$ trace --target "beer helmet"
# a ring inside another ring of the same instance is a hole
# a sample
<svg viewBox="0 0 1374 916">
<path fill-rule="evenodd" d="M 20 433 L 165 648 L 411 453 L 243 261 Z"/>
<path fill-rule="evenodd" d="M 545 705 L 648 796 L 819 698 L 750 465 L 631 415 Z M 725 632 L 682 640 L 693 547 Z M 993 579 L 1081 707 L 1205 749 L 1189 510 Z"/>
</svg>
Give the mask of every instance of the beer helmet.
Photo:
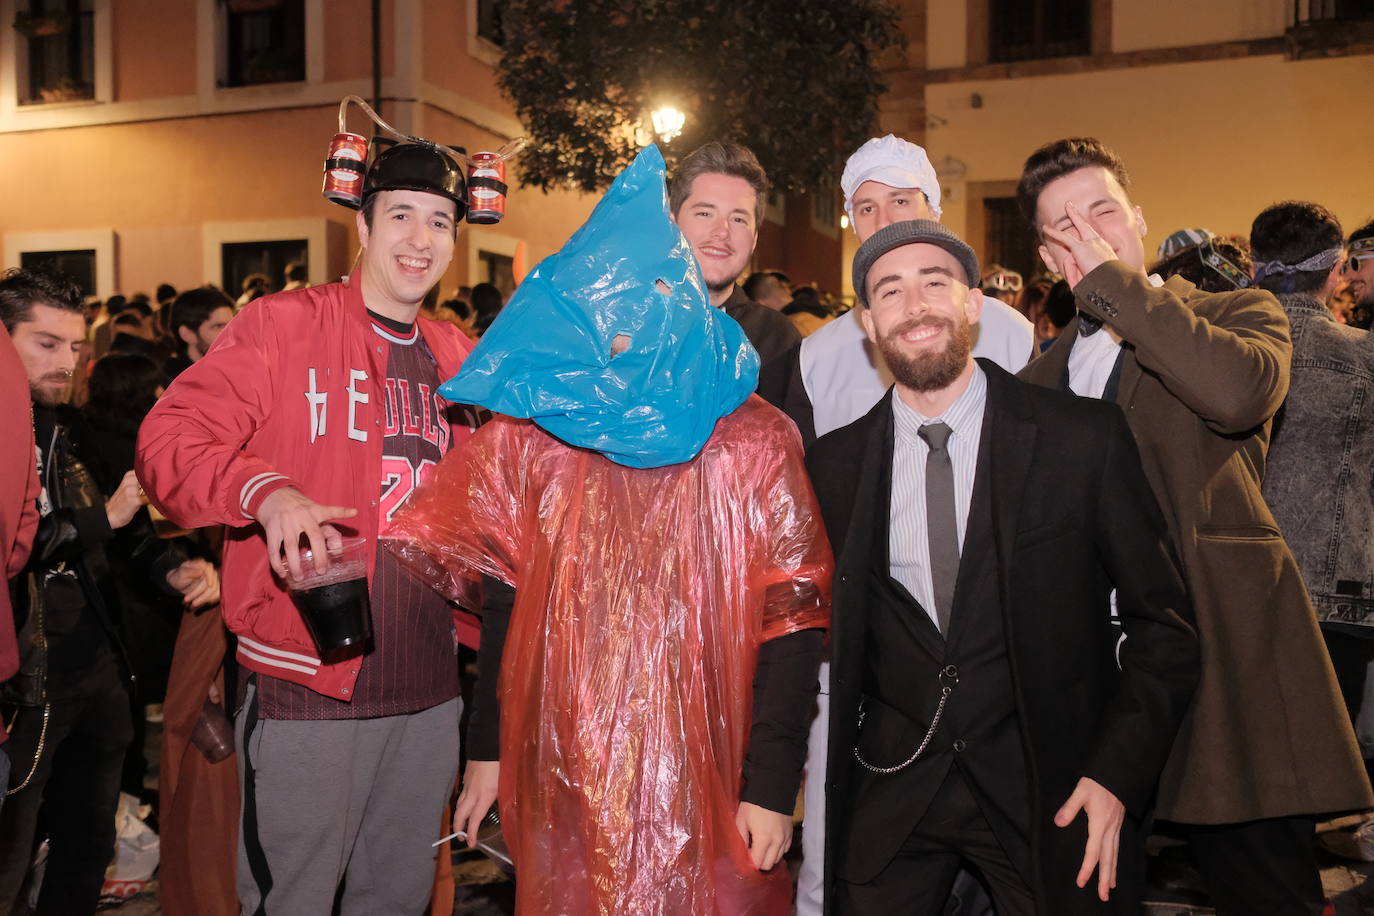
<svg viewBox="0 0 1374 916">
<path fill-rule="evenodd" d="M 366 173 L 361 196 L 363 207 L 373 194 L 380 191 L 405 190 L 431 193 L 448 198 L 456 204 L 455 221 L 461 221 L 466 213 L 468 203 L 466 181 L 463 168 L 446 152 L 437 145 L 426 142 L 408 142 L 388 144 L 375 137 L 372 146 L 377 151 Z"/>
<path fill-rule="evenodd" d="M 447 146 L 425 139 L 403 134 L 386 122 L 362 99 L 352 94 L 341 100 L 337 130 L 325 158 L 322 193 L 325 198 L 353 210 L 361 209 L 373 192 L 389 190 L 411 190 L 437 194 L 455 202 L 457 220 L 485 224 L 499 223 L 505 212 L 505 162 L 517 154 L 526 142 L 524 138 L 513 139 L 496 152 L 480 152 L 469 156 L 464 148 Z M 358 106 L 379 130 L 371 140 L 347 129 L 346 116 L 350 104 Z M 469 190 L 477 200 L 475 206 L 470 199 Z"/>
</svg>

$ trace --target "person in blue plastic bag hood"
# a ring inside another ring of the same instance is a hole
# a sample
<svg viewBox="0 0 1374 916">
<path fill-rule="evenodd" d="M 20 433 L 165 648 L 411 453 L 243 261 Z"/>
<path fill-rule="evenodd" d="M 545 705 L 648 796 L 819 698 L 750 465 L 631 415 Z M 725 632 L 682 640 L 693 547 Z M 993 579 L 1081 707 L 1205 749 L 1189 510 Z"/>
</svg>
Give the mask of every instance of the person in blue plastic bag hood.
<svg viewBox="0 0 1374 916">
<path fill-rule="evenodd" d="M 470 759 L 453 825 L 474 843 L 479 822 L 499 793 L 502 828 L 517 868 L 518 913 L 787 914 L 792 884 L 780 859 L 788 848 L 829 601 L 833 559 L 802 463 L 800 439 L 792 422 L 753 394 L 759 359 L 736 322 L 708 304 L 699 266 L 667 211 L 663 158 L 651 146 L 617 179 L 581 230 L 533 271 L 443 393 L 499 415 L 449 456 L 394 520 L 387 545 L 448 596 L 484 612 L 475 708 L 468 735 Z"/>
</svg>

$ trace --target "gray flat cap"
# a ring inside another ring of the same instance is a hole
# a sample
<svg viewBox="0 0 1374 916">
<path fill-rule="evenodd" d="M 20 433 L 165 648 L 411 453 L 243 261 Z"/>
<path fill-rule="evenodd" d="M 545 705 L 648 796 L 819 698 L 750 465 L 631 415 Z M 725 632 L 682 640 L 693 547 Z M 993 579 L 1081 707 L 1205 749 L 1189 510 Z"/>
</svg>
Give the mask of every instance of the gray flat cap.
<svg viewBox="0 0 1374 916">
<path fill-rule="evenodd" d="M 861 306 L 867 307 L 866 278 L 874 263 L 882 256 L 892 250 L 909 244 L 926 243 L 943 248 L 956 258 L 965 272 L 964 284 L 973 287 L 980 276 L 978 259 L 973 249 L 942 224 L 929 219 L 919 219 L 894 223 L 882 228 L 861 245 L 854 258 L 852 269 L 852 283 Z"/>
</svg>

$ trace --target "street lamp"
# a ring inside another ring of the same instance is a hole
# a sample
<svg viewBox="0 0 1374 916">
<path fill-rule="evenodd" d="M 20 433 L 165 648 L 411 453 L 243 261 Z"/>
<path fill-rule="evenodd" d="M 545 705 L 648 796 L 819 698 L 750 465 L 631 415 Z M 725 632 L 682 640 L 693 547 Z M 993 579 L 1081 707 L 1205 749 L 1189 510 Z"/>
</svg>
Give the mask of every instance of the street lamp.
<svg viewBox="0 0 1374 916">
<path fill-rule="evenodd" d="M 665 106 L 654 111 L 651 116 L 655 133 L 663 142 L 670 142 L 680 135 L 685 124 L 685 114 L 675 107 Z"/>
</svg>

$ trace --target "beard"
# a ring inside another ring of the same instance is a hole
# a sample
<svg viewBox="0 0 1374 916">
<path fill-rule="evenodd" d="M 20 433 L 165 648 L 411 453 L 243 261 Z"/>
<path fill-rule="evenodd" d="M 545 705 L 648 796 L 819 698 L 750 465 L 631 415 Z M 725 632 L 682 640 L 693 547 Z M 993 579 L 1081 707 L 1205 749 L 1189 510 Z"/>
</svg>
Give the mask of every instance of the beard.
<svg viewBox="0 0 1374 916">
<path fill-rule="evenodd" d="M 963 315 L 958 322 L 944 318 L 928 316 L 921 319 L 910 319 L 900 324 L 878 339 L 878 348 L 897 382 L 909 389 L 922 392 L 942 390 L 954 382 L 967 365 L 971 352 L 971 339 L 969 322 Z M 946 345 L 938 351 L 927 351 L 910 355 L 899 349 L 898 337 L 918 327 L 942 327 L 949 331 Z"/>
<path fill-rule="evenodd" d="M 732 269 L 731 264 L 727 263 L 722 264 L 714 260 L 709 260 L 703 264 L 700 256 L 697 263 L 702 264 L 702 280 L 709 293 L 717 294 L 733 288 L 742 271 L 747 265 L 747 261 L 734 266 L 738 269 Z M 719 275 L 711 275 L 708 271 L 718 271 Z M 731 258 L 735 257 L 735 253 L 731 252 Z"/>
<path fill-rule="evenodd" d="M 70 377 L 65 374 L 44 376 L 40 381 L 43 385 L 30 382 L 31 401 L 38 406 L 52 408 L 60 406 L 67 401 L 67 387 Z M 55 393 L 53 388 L 45 383 L 59 381 L 63 384 Z"/>
<path fill-rule="evenodd" d="M 734 287 L 737 277 L 732 275 L 727 277 L 713 279 L 708 279 L 703 276 L 708 292 L 717 293 L 732 289 Z"/>
</svg>

